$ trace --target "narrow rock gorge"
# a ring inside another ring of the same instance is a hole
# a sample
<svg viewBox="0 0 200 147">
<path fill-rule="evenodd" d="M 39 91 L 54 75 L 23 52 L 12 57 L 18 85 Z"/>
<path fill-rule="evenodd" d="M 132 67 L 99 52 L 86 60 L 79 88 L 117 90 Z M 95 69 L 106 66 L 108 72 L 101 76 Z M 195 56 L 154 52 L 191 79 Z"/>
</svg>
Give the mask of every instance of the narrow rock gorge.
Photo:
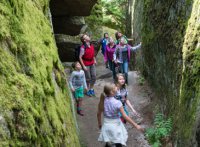
<svg viewBox="0 0 200 147">
<path fill-rule="evenodd" d="M 199 145 L 199 134 L 200 118 L 199 114 L 200 100 L 200 10 L 200 4 L 199 0 L 178 0 L 174 1 L 172 0 L 166 1 L 152 0 L 154 1 L 146 0 L 139 1 L 137 0 L 129 0 L 128 16 L 131 21 L 127 22 L 127 30 L 129 37 L 133 37 L 137 41 L 140 36 L 142 39 L 143 45 L 141 57 L 138 65 L 143 74 L 149 81 L 158 95 L 160 103 L 158 103 L 161 109 L 168 117 L 172 116 L 174 123 L 174 139 L 175 146 L 186 147 L 190 146 L 194 147 Z"/>
</svg>

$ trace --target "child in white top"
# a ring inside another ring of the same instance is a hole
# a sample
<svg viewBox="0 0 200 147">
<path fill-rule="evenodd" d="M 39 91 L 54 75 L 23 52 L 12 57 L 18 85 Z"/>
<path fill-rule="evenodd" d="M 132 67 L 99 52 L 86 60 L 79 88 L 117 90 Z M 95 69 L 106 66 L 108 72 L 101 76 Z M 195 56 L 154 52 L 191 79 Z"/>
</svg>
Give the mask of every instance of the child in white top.
<svg viewBox="0 0 200 147">
<path fill-rule="evenodd" d="M 120 73 L 116 75 L 116 79 L 115 84 L 117 88 L 117 92 L 115 96 L 116 99 L 121 101 L 123 105 L 124 110 L 127 115 L 129 115 L 127 108 L 127 106 L 132 110 L 133 114 L 140 118 L 140 114 L 134 109 L 130 102 L 128 98 L 128 91 L 126 87 L 125 79 L 123 74 Z M 125 121 L 124 119 L 121 114 L 120 114 L 122 122 L 125 123 L 126 123 L 126 119 Z"/>
<path fill-rule="evenodd" d="M 130 117 L 128 117 L 124 111 L 121 101 L 115 99 L 114 97 L 116 93 L 116 86 L 113 84 L 107 84 L 104 86 L 104 90 L 105 96 L 103 93 L 101 94 L 100 101 L 98 107 L 98 114 L 97 112 L 98 124 L 100 130 L 101 128 L 101 131 L 98 141 L 106 142 L 106 147 L 108 146 L 107 143 L 112 143 L 116 145 L 114 146 L 121 147 L 123 146 L 121 145 L 125 145 L 126 147 L 126 142 L 128 137 L 128 133 L 120 119 L 119 112 L 121 112 L 121 113 L 124 118 L 125 119 L 136 128 L 141 131 L 145 131 L 144 130 L 141 126 L 136 124 Z M 102 127 L 101 120 L 101 116 L 102 112 L 104 115 L 104 120 L 103 125 Z"/>
</svg>

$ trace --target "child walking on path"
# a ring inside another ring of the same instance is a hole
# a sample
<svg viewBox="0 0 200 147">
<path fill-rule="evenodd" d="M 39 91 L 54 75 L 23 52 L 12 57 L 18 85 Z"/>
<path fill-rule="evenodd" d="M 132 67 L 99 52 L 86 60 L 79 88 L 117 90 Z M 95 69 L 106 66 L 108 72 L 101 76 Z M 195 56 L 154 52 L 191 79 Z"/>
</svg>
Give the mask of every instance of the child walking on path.
<svg viewBox="0 0 200 147">
<path fill-rule="evenodd" d="M 127 106 L 132 110 L 133 114 L 140 118 L 141 118 L 139 113 L 134 109 L 130 102 L 128 98 L 128 91 L 126 87 L 125 79 L 123 74 L 120 73 L 116 75 L 116 79 L 115 84 L 117 88 L 117 91 L 115 97 L 118 100 L 120 100 L 123 106 L 124 110 L 127 116 L 128 115 L 129 117 L 129 113 L 127 109 Z M 126 123 L 126 121 L 123 117 L 121 113 L 119 114 L 121 119 L 123 123 Z"/>
<path fill-rule="evenodd" d="M 120 39 L 120 44 L 118 45 L 117 46 L 113 57 L 116 64 L 119 64 L 121 73 L 124 73 L 126 78 L 126 82 L 128 85 L 128 64 L 130 60 L 131 51 L 134 51 L 140 48 L 141 46 L 141 42 L 139 45 L 132 47 L 126 43 L 128 42 L 123 38 Z"/>
<path fill-rule="evenodd" d="M 69 82 L 70 87 L 74 95 L 75 101 L 76 99 L 77 109 L 77 113 L 82 116 L 84 115 L 82 109 L 82 100 L 84 96 L 84 87 L 86 91 L 87 89 L 87 85 L 86 83 L 84 71 L 83 71 L 81 66 L 79 62 L 78 61 L 76 62 L 72 65 L 75 70 L 76 71 L 73 71 L 70 77 Z"/>
<path fill-rule="evenodd" d="M 116 86 L 113 84 L 106 84 L 104 87 L 104 95 L 102 92 L 100 99 L 100 103 L 99 101 L 97 116 L 99 129 L 101 129 L 101 131 L 98 141 L 106 142 L 106 146 L 104 147 L 108 147 L 108 143 L 116 144 L 114 145 L 117 147 L 122 147 L 122 145 L 125 145 L 126 146 L 128 135 L 127 131 L 124 126 L 120 119 L 119 112 L 121 112 L 122 116 L 131 124 L 136 128 L 141 131 L 145 131 L 144 130 L 141 126 L 136 124 L 130 117 L 128 117 L 124 111 L 121 101 L 115 99 L 114 97 L 116 93 Z M 101 116 L 102 112 L 104 114 L 104 118 L 103 127 L 101 121 Z"/>
<path fill-rule="evenodd" d="M 115 67 L 115 63 L 113 59 L 113 55 L 115 51 L 116 46 L 112 37 L 109 37 L 108 41 L 108 45 L 106 47 L 104 58 L 105 64 L 107 64 L 108 62 L 109 66 L 109 67 L 113 74 L 113 79 L 115 79 L 116 74 L 115 69 L 116 65 Z"/>
<path fill-rule="evenodd" d="M 80 39 L 83 44 L 80 49 L 80 52 L 79 59 L 85 73 L 87 85 L 89 90 L 88 90 L 86 94 L 89 96 L 95 96 L 95 93 L 93 88 L 96 80 L 96 68 L 95 66 L 96 62 L 95 55 L 94 46 L 90 44 L 90 37 L 88 35 L 84 34 L 83 34 Z"/>
</svg>

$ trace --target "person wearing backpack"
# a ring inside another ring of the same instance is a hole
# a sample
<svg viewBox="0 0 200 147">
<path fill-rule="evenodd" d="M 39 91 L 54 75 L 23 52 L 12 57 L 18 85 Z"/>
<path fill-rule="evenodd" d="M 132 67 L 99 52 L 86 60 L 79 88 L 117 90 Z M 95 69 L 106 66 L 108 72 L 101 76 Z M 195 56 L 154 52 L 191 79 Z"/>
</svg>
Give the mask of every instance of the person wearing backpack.
<svg viewBox="0 0 200 147">
<path fill-rule="evenodd" d="M 101 51 L 103 55 L 105 55 L 106 45 L 107 47 L 109 37 L 108 33 L 104 33 L 104 37 L 99 41 L 101 45 Z"/>
<path fill-rule="evenodd" d="M 82 66 L 85 73 L 87 85 L 88 89 L 89 89 L 86 93 L 86 95 L 91 96 L 95 96 L 95 93 L 93 88 L 96 80 L 96 70 L 95 63 L 96 65 L 95 52 L 94 47 L 91 43 L 90 45 L 90 37 L 88 35 L 84 34 L 82 35 L 81 35 L 80 39 L 82 43 L 82 45 L 80 49 L 79 60 Z"/>
<path fill-rule="evenodd" d="M 99 42 L 101 45 L 101 52 L 103 55 L 105 59 L 105 57 L 106 45 L 107 47 L 109 40 L 109 34 L 108 33 L 104 33 L 104 34 L 103 38 L 99 40 Z M 109 65 L 106 61 L 105 65 L 107 69 L 109 66 Z"/>
<path fill-rule="evenodd" d="M 134 51 L 140 48 L 141 47 L 141 43 L 138 45 L 133 47 L 128 44 L 127 43 L 126 39 L 122 37 L 121 39 L 120 37 L 120 41 L 119 45 L 116 46 L 116 49 L 113 56 L 114 62 L 120 66 L 120 72 L 124 74 L 125 74 L 126 83 L 128 84 L 128 64 L 130 60 L 130 55 L 131 51 Z"/>
</svg>

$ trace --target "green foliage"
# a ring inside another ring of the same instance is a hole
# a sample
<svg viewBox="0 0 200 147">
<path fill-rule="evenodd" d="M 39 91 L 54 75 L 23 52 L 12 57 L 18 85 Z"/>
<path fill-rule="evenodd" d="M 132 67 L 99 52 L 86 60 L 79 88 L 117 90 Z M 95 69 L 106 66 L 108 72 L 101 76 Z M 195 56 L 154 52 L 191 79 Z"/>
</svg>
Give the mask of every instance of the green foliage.
<svg viewBox="0 0 200 147">
<path fill-rule="evenodd" d="M 86 23 L 88 26 L 87 30 L 86 31 L 90 36 L 91 34 L 92 39 L 94 40 L 98 39 L 102 36 L 101 32 L 102 34 L 103 17 L 102 6 L 102 2 L 101 4 L 100 0 L 97 1 L 97 2 L 92 9 L 90 16 L 86 17 L 85 19 Z"/>
<path fill-rule="evenodd" d="M 144 77 L 142 76 L 140 76 L 138 80 L 139 84 L 139 85 L 143 85 L 145 81 Z"/>
<path fill-rule="evenodd" d="M 155 116 L 154 123 L 154 127 L 152 128 L 148 128 L 145 133 L 145 137 L 146 136 L 149 143 L 154 147 L 160 147 L 162 144 L 162 140 L 165 139 L 167 138 L 165 137 L 169 137 L 172 129 L 172 120 L 173 119 L 169 118 L 166 120 L 164 119 L 164 115 L 160 113 L 159 113 Z"/>
<path fill-rule="evenodd" d="M 127 0 L 112 0 L 106 1 L 108 0 L 102 0 L 103 8 L 103 22 L 104 26 L 105 26 L 118 30 L 122 30 L 120 31 L 125 32 L 125 26 L 126 16 L 126 12 Z"/>
</svg>

